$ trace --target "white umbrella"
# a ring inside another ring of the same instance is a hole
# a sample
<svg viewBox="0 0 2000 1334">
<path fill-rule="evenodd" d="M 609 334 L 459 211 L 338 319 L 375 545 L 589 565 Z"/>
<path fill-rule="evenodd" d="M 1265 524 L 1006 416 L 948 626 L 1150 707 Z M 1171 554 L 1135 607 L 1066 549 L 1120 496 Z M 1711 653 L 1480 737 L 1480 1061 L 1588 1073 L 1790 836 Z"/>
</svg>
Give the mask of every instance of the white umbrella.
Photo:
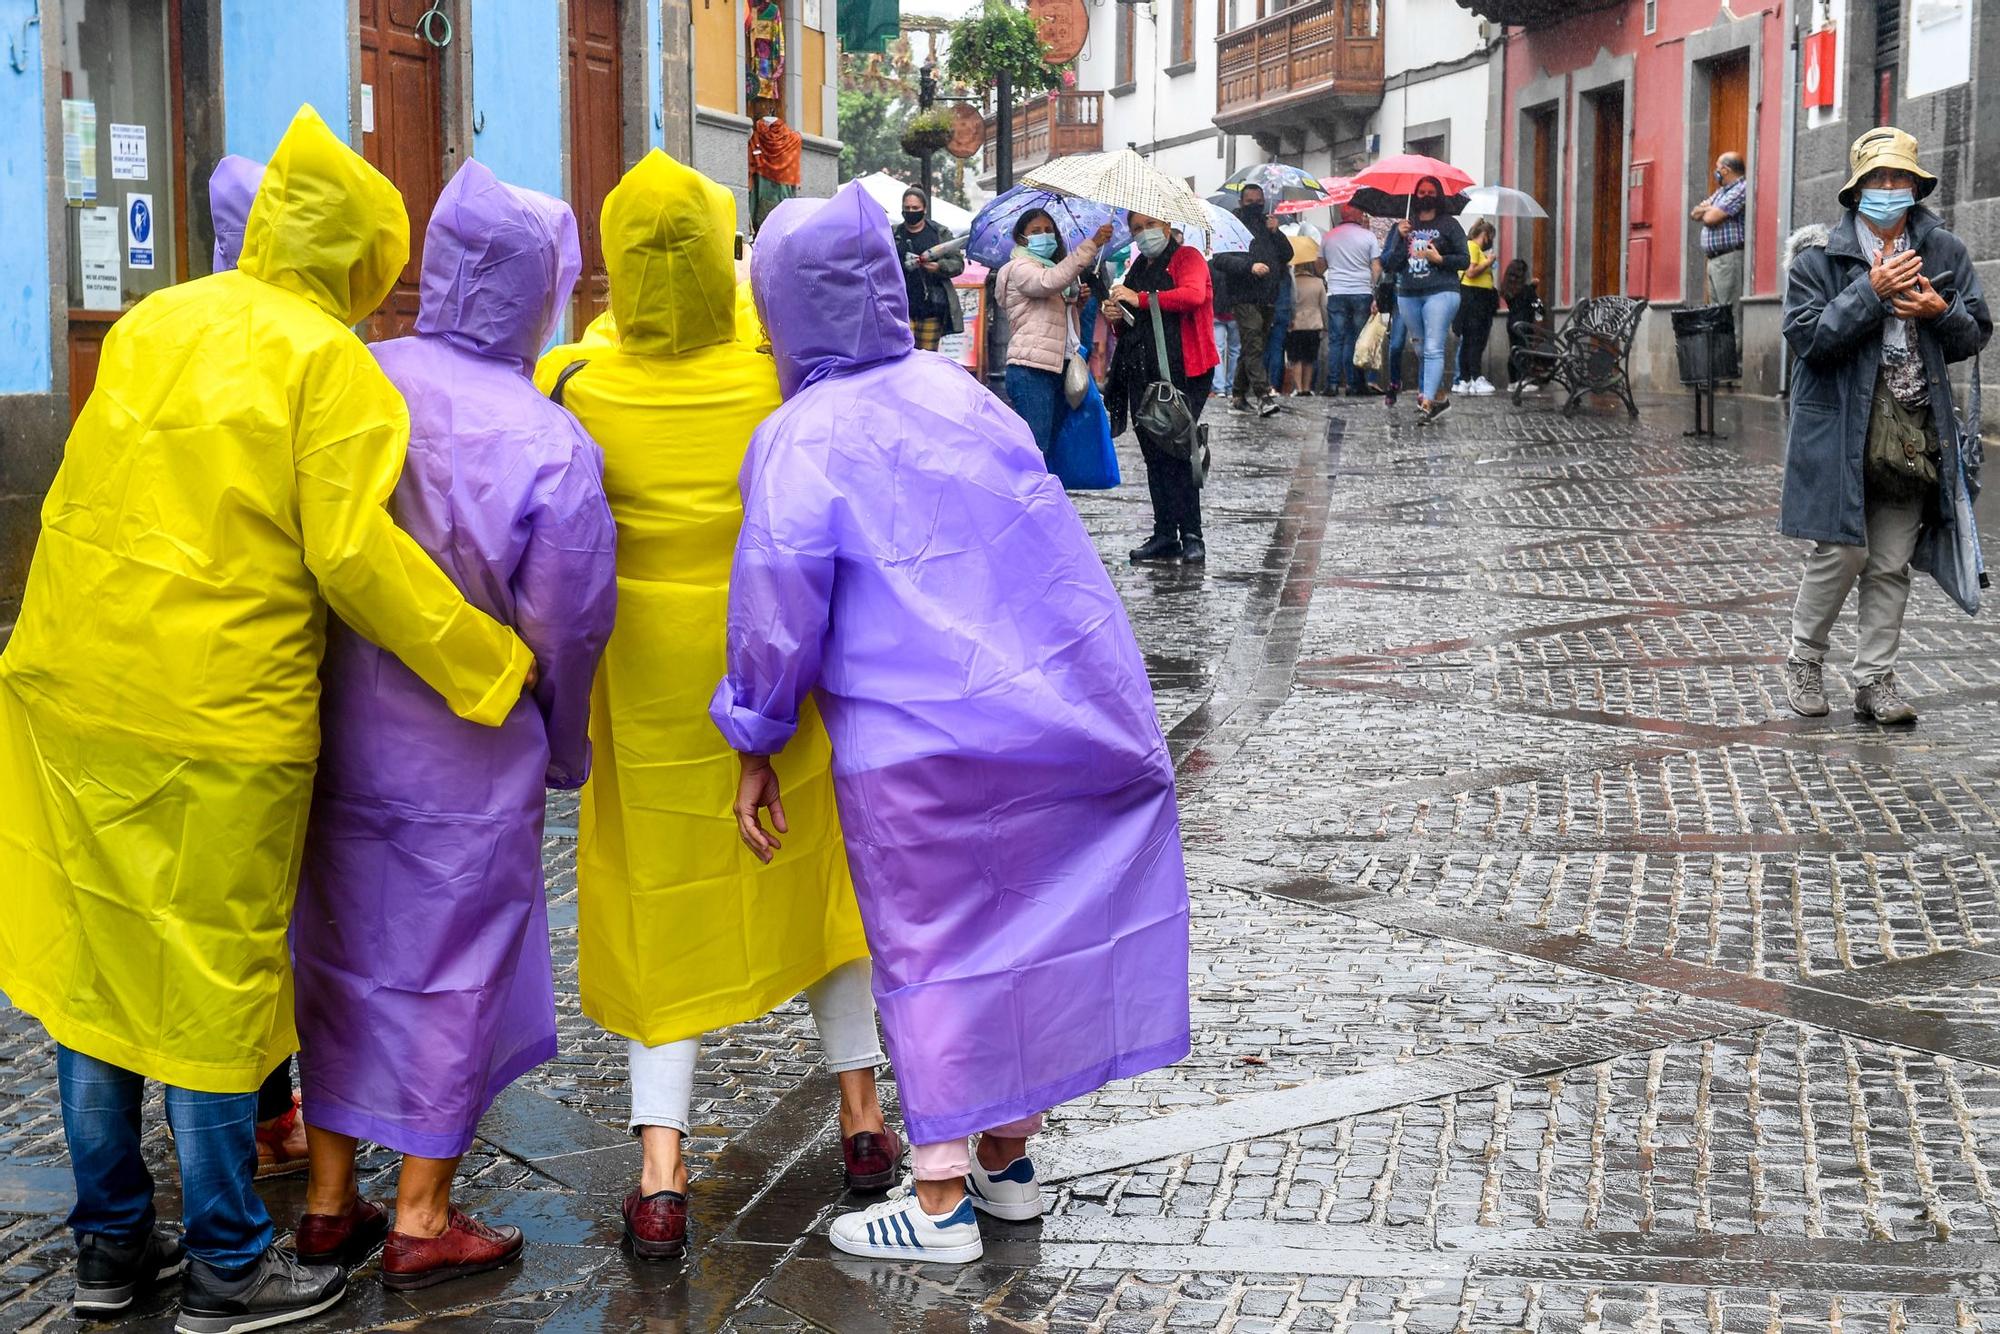
<svg viewBox="0 0 2000 1334">
<path fill-rule="evenodd" d="M 1183 242 L 1211 257 L 1217 254 L 1248 251 L 1252 238 L 1250 232 L 1232 211 L 1204 200 L 1201 205 L 1210 219 L 1204 227 L 1183 228 Z"/>
<path fill-rule="evenodd" d="M 901 223 L 902 195 L 913 186 L 901 180 L 884 171 L 877 172 L 858 178 L 865 192 L 881 206 L 893 223 Z M 968 233 L 974 216 L 962 207 L 933 195 L 930 204 L 930 218 L 961 236 Z"/>
<path fill-rule="evenodd" d="M 1048 162 L 1022 178 L 1025 184 L 1136 212 L 1185 227 L 1206 228 L 1212 219 L 1203 202 L 1185 183 L 1156 169 L 1128 147 L 1114 151 L 1073 155 Z"/>
<path fill-rule="evenodd" d="M 1533 197 L 1522 191 L 1504 186 L 1488 185 L 1474 187 L 1466 192 L 1463 214 L 1485 217 L 1547 218 L 1547 213 Z"/>
</svg>

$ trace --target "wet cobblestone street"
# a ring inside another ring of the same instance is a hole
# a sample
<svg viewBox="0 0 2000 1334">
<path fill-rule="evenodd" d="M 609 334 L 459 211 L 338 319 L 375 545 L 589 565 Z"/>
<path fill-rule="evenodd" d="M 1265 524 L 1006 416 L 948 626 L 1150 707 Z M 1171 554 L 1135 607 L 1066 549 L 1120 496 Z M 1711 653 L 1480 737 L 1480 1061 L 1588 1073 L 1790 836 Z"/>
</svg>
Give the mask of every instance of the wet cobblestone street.
<svg viewBox="0 0 2000 1334">
<path fill-rule="evenodd" d="M 1851 604 L 1828 659 L 1832 717 L 1803 721 L 1785 711 L 1779 674 L 1801 549 L 1775 535 L 1781 418 L 1768 403 L 1723 403 L 1724 440 L 1683 440 L 1684 402 L 1651 401 L 1640 419 L 1467 399 L 1432 428 L 1375 401 L 1315 400 L 1266 423 L 1216 414 L 1207 571 L 1125 563 L 1149 522 L 1142 474 L 1128 437 L 1124 489 L 1076 498 L 1132 613 L 1178 768 L 1193 896 L 1193 1056 L 1057 1110 L 1035 1151 L 1052 1196 L 1039 1226 L 985 1222 L 986 1259 L 961 1269 L 859 1262 L 833 1252 L 824 1229 L 842 1201 L 832 1088 L 799 1002 L 704 1048 L 692 1144 L 696 1254 L 686 1265 L 645 1265 L 620 1251 L 617 1201 L 637 1179 L 638 1150 L 625 1134 L 624 1045 L 580 1016 L 575 989 L 574 800 L 552 803 L 548 848 L 563 1035 L 561 1057 L 516 1084 L 489 1116 L 460 1177 L 467 1208 L 528 1231 L 527 1259 L 515 1270 L 408 1294 L 388 1294 L 365 1268 L 343 1306 L 301 1329 L 1051 1331 L 1756 1332 L 2000 1330 L 2000 633 L 1918 579 L 1899 674 L 1924 716 L 1902 733 L 1853 722 L 1841 673 L 1854 644 Z M 69 1330 L 68 1180 L 50 1047 L 31 1020 L 0 1008 L 0 1329 Z M 155 1104 L 147 1125 L 164 1217 L 177 1216 L 170 1150 Z M 373 1150 L 363 1189 L 393 1195 L 393 1156 Z M 265 1190 L 282 1229 L 300 1211 L 301 1183 Z M 170 1329 L 171 1303 L 158 1303 L 128 1329 Z"/>
</svg>

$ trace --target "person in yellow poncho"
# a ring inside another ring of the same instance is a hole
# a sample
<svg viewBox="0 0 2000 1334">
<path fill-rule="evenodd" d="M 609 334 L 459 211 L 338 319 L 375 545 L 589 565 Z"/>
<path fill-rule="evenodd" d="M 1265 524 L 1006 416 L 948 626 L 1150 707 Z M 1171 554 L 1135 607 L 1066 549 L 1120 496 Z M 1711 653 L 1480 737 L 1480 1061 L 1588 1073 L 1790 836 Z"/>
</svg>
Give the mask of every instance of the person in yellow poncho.
<svg viewBox="0 0 2000 1334">
<path fill-rule="evenodd" d="M 384 509 L 402 467 L 409 423 L 403 400 L 350 329 L 386 297 L 408 254 L 408 222 L 397 190 L 302 108 L 273 155 L 249 215 L 238 268 L 148 295 L 108 332 L 97 378 L 47 499 L 19 620 L 0 664 L 0 856 L 0 988 L 56 1039 L 66 1133 L 77 1182 L 78 1308 L 98 1316 L 128 1306 L 138 1288 L 179 1271 L 182 1245 L 157 1232 L 138 1128 L 143 1077 L 162 1081 L 181 1166 L 187 1271 L 179 1329 L 213 1334 L 304 1317 L 339 1300 L 346 1281 L 337 1266 L 304 1267 L 272 1244 L 270 1217 L 252 1189 L 256 1087 L 295 1044 L 287 936 L 318 752 L 319 671 L 329 611 L 396 654 L 466 719 L 498 726 L 531 676 L 532 654 L 512 632 L 472 607 Z"/>
<path fill-rule="evenodd" d="M 726 189 L 654 150 L 607 196 L 601 219 L 612 304 L 610 328 L 543 354 L 536 382 L 573 411 L 604 452 L 604 485 L 617 528 L 618 618 L 595 680 L 590 726 L 596 766 L 580 800 L 579 971 L 584 1013 L 630 1042 L 634 1130 L 644 1146 L 641 1180 L 624 1204 L 633 1252 L 649 1259 L 680 1255 L 686 1247 L 686 1172 L 680 1146 L 688 1127 L 700 1035 L 756 1016 L 806 989 L 828 1063 L 841 1082 L 841 1130 L 850 1180 L 865 1189 L 892 1185 L 901 1145 L 884 1126 L 873 1079 L 880 1052 L 864 942 L 836 814 L 826 730 L 813 715 L 786 753 L 787 859 L 765 867 L 741 844 L 734 814 L 739 762 L 707 717 L 707 699 L 723 672 L 729 570 L 742 514 L 737 477 L 753 431 L 781 402 L 774 361 L 739 333 L 739 294 L 732 265 L 733 201 Z"/>
</svg>

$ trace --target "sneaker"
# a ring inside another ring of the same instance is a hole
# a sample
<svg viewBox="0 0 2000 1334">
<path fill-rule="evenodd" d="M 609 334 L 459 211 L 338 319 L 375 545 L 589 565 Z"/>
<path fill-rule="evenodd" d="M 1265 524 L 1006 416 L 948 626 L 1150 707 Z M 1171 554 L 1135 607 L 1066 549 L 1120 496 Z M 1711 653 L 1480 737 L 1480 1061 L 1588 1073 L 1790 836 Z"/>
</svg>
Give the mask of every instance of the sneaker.
<svg viewBox="0 0 2000 1334">
<path fill-rule="evenodd" d="M 295 1092 L 291 1108 L 269 1122 L 258 1124 L 255 1130 L 258 1159 L 255 1177 L 261 1179 L 298 1173 L 308 1166 L 307 1141 L 300 1111 L 300 1096 Z"/>
<path fill-rule="evenodd" d="M 1496 388 L 1484 375 L 1475 378 L 1467 387 L 1466 392 L 1479 396 L 1491 395 L 1497 392 Z"/>
<path fill-rule="evenodd" d="M 226 1279 L 201 1262 L 190 1263 L 184 1281 L 180 1312 L 174 1327 L 178 1334 L 241 1334 L 309 1318 L 337 1304 L 347 1291 L 347 1275 L 337 1266 L 303 1266 L 289 1250 L 272 1245 L 240 1277 Z"/>
<path fill-rule="evenodd" d="M 350 1271 L 361 1266 L 385 1243 L 389 1230 L 388 1214 L 382 1207 L 358 1196 L 345 1212 L 339 1215 L 307 1214 L 302 1216 L 294 1234 L 292 1248 L 301 1263 L 309 1265 L 339 1265 Z"/>
<path fill-rule="evenodd" d="M 1243 399 L 1232 399 L 1227 410 L 1230 415 L 1247 415 L 1250 411 L 1249 404 Z"/>
<path fill-rule="evenodd" d="M 1393 408 L 1400 392 L 1400 384 L 1392 383 L 1383 388 L 1382 395 L 1386 407 Z"/>
<path fill-rule="evenodd" d="M 1000 1219 L 1019 1222 L 1039 1218 L 1043 1211 L 1042 1193 L 1031 1158 L 1024 1155 L 1000 1171 L 989 1173 L 979 1162 L 975 1154 L 966 1181 L 968 1197 L 975 1209 Z"/>
<path fill-rule="evenodd" d="M 1455 394 L 1470 393 L 1470 382 L 1462 380 L 1453 381 L 1450 392 Z"/>
<path fill-rule="evenodd" d="M 1183 564 L 1205 564 L 1205 544 L 1201 537 L 1189 537 L 1182 540 L 1180 558 Z"/>
<path fill-rule="evenodd" d="M 79 1235 L 72 1311 L 86 1318 L 102 1318 L 128 1309 L 139 1294 L 179 1276 L 187 1264 L 184 1246 L 178 1236 L 155 1228 L 142 1240 L 122 1245 L 100 1234 L 86 1233 Z"/>
<path fill-rule="evenodd" d="M 1871 719 L 1879 724 L 1896 726 L 1914 724 L 1919 716 L 1913 706 L 1901 697 L 1897 690 L 1894 675 L 1891 673 L 1875 681 L 1864 684 L 1857 690 L 1854 705 L 1854 714 L 1857 719 Z"/>
<path fill-rule="evenodd" d="M 1820 663 L 1792 658 L 1787 661 L 1784 668 L 1787 701 L 1791 709 L 1802 717 L 1825 717 L 1830 711 L 1824 688 L 1823 667 Z"/>
<path fill-rule="evenodd" d="M 1259 417 L 1267 417 L 1274 415 L 1280 411 L 1280 406 L 1277 396 L 1274 394 L 1265 396 L 1260 402 L 1257 409 Z"/>
<path fill-rule="evenodd" d="M 844 1215 L 834 1220 L 828 1234 L 833 1245 L 845 1253 L 862 1257 L 956 1264 L 970 1263 L 983 1256 L 983 1244 L 970 1195 L 962 1199 L 950 1213 L 936 1217 L 925 1212 L 913 1189 L 899 1190 L 892 1197 L 859 1212 Z"/>
<path fill-rule="evenodd" d="M 1434 422 L 1448 412 L 1451 406 L 1451 400 L 1447 398 L 1433 401 L 1420 411 L 1421 419 L 1427 422 Z"/>
<path fill-rule="evenodd" d="M 1129 559 L 1134 563 L 1167 562 L 1178 560 L 1182 554 L 1182 545 L 1178 539 L 1170 536 L 1156 535 L 1129 553 Z"/>
<path fill-rule="evenodd" d="M 842 1140 L 842 1153 L 847 1189 L 856 1192 L 877 1192 L 886 1190 L 896 1183 L 897 1169 L 902 1152 L 901 1140 L 893 1130 L 885 1128 L 882 1132 L 859 1132 Z"/>
<path fill-rule="evenodd" d="M 392 1231 L 384 1248 L 380 1266 L 383 1285 L 391 1290 L 404 1291 L 427 1288 L 454 1279 L 495 1270 L 520 1259 L 524 1240 L 521 1229 L 511 1226 L 492 1227 L 453 1207 L 446 1230 L 436 1237 L 418 1237 Z"/>
<path fill-rule="evenodd" d="M 1525 395 L 1539 393 L 1542 386 L 1539 382 L 1523 381 L 1518 391 Z"/>
<path fill-rule="evenodd" d="M 687 1197 L 684 1193 L 666 1190 L 643 1196 L 636 1186 L 625 1198 L 622 1211 L 625 1225 L 625 1238 L 636 1257 L 649 1260 L 676 1259 L 687 1253 L 689 1226 Z"/>
</svg>

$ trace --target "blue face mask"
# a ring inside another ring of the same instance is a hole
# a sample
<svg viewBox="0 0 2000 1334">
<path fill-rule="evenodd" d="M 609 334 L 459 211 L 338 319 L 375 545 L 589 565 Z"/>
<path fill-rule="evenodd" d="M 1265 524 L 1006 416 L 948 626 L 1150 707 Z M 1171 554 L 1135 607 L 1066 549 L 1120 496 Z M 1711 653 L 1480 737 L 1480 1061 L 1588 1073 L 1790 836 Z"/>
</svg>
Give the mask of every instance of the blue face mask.
<svg viewBox="0 0 2000 1334">
<path fill-rule="evenodd" d="M 1057 237 L 1052 233 L 1039 233 L 1026 237 L 1024 244 L 1031 253 L 1040 259 L 1047 260 L 1054 256 L 1057 245 Z"/>
<path fill-rule="evenodd" d="M 1168 247 L 1169 235 L 1165 227 L 1153 227 L 1135 234 L 1134 239 L 1142 253 L 1149 258 L 1156 258 Z"/>
<path fill-rule="evenodd" d="M 1857 210 L 1863 217 L 1880 226 L 1892 225 L 1903 217 L 1914 205 L 1914 194 L 1912 189 L 1886 189 L 1864 188 L 1861 192 Z"/>
</svg>

